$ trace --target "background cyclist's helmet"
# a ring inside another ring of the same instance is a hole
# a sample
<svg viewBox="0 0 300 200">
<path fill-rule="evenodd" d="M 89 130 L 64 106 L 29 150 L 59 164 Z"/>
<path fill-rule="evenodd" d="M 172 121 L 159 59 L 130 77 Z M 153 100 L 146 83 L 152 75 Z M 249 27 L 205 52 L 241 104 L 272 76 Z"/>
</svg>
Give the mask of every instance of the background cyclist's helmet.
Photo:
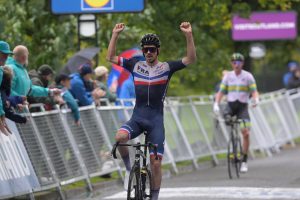
<svg viewBox="0 0 300 200">
<path fill-rule="evenodd" d="M 233 53 L 231 57 L 232 62 L 233 61 L 237 60 L 240 61 L 244 61 L 244 56 L 240 53 Z"/>
<path fill-rule="evenodd" d="M 159 38 L 156 34 L 148 33 L 150 34 L 145 34 L 142 38 L 140 42 L 141 47 L 143 47 L 145 45 L 153 45 L 157 47 L 158 49 L 160 46 L 160 42 Z"/>
</svg>

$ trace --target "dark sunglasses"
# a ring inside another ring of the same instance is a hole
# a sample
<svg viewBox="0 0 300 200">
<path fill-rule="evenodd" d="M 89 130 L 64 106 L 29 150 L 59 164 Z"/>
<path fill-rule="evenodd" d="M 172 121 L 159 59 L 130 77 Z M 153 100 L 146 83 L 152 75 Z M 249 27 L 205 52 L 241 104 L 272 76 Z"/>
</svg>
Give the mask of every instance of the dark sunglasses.
<svg viewBox="0 0 300 200">
<path fill-rule="evenodd" d="M 156 53 L 157 49 L 156 47 L 145 47 L 143 48 L 142 49 L 142 50 L 144 54 L 149 52 L 152 53 Z"/>
<path fill-rule="evenodd" d="M 243 63 L 243 61 L 237 60 L 232 60 L 231 63 L 235 65 L 239 65 Z"/>
</svg>

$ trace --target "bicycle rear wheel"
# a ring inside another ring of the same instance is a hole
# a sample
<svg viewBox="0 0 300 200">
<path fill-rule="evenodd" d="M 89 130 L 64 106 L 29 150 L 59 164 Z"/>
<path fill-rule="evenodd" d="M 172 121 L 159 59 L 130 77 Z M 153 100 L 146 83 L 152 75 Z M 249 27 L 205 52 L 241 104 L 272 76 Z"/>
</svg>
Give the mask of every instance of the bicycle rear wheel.
<svg viewBox="0 0 300 200">
<path fill-rule="evenodd" d="M 127 196 L 127 200 L 142 200 L 141 183 L 141 179 L 139 170 L 135 168 L 133 168 L 130 173 L 128 185 Z"/>
<path fill-rule="evenodd" d="M 144 167 L 141 171 L 141 177 L 142 193 L 143 199 L 151 199 L 152 193 L 151 195 L 152 182 L 151 178 L 151 174 L 150 170 L 146 167 Z"/>
</svg>

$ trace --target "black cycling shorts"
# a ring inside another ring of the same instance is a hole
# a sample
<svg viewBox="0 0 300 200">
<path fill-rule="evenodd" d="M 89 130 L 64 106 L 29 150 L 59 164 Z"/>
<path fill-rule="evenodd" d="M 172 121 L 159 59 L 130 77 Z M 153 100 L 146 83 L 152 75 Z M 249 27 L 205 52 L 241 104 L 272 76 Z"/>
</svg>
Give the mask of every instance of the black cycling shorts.
<svg viewBox="0 0 300 200">
<path fill-rule="evenodd" d="M 245 122 L 240 125 L 244 127 L 249 127 L 251 126 L 250 122 L 250 118 L 248 110 L 248 103 L 244 103 L 237 101 L 233 101 L 235 102 L 228 102 L 228 103 L 224 111 L 224 116 L 228 115 L 232 116 L 236 116 L 239 119 L 244 120 L 242 121 Z"/>
</svg>

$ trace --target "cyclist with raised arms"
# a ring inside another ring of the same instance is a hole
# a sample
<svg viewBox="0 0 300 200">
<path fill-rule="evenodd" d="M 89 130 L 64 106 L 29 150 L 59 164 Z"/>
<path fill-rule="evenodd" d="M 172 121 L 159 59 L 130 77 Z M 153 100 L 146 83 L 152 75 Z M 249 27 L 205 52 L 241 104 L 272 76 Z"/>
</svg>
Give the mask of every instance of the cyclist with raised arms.
<svg viewBox="0 0 300 200">
<path fill-rule="evenodd" d="M 140 42 L 146 61 L 140 61 L 133 58 L 131 59 L 124 59 L 126 58 L 116 56 L 116 44 L 120 33 L 124 30 L 125 26 L 123 23 L 116 24 L 113 31 L 108 50 L 107 60 L 113 63 L 121 66 L 130 71 L 134 78 L 135 91 L 136 95 L 136 102 L 131 119 L 127 122 L 118 130 L 115 138 L 117 142 L 126 143 L 128 140 L 133 139 L 140 135 L 143 131 L 147 131 L 150 142 L 157 145 L 159 159 L 155 160 L 154 154 L 150 150 L 150 159 L 151 171 L 153 176 L 152 183 L 152 200 L 157 200 L 158 198 L 161 182 L 162 175 L 161 172 L 161 162 L 164 151 L 164 143 L 165 137 L 163 119 L 163 104 L 167 89 L 168 84 L 173 73 L 196 61 L 196 52 L 192 32 L 192 28 L 189 22 L 183 22 L 180 26 L 181 31 L 184 33 L 187 44 L 187 55 L 180 60 L 175 61 L 161 62 L 157 59 L 160 52 L 160 42 L 159 37 L 155 34 L 147 34 L 143 36 Z M 124 185 L 125 189 L 127 189 L 128 179 L 131 168 L 128 149 L 127 147 L 118 147 L 118 149 L 124 162 L 126 169 Z"/>
<path fill-rule="evenodd" d="M 231 63 L 233 70 L 227 73 L 223 79 L 218 93 L 217 93 L 215 102 L 213 108 L 214 112 L 218 114 L 220 113 L 219 105 L 222 98 L 227 93 L 227 99 L 228 103 L 226 108 L 224 112 L 224 116 L 229 115 L 233 116 L 236 115 L 238 119 L 240 119 L 244 122 L 240 124 L 243 137 L 243 156 L 240 170 L 243 174 L 248 171 L 247 161 L 248 157 L 248 151 L 250 143 L 249 136 L 251 124 L 249 115 L 248 110 L 248 101 L 251 94 L 252 100 L 252 106 L 255 107 L 259 101 L 259 97 L 257 89 L 255 80 L 252 74 L 242 69 L 244 64 L 244 56 L 239 53 L 234 53 L 231 57 Z"/>
</svg>

